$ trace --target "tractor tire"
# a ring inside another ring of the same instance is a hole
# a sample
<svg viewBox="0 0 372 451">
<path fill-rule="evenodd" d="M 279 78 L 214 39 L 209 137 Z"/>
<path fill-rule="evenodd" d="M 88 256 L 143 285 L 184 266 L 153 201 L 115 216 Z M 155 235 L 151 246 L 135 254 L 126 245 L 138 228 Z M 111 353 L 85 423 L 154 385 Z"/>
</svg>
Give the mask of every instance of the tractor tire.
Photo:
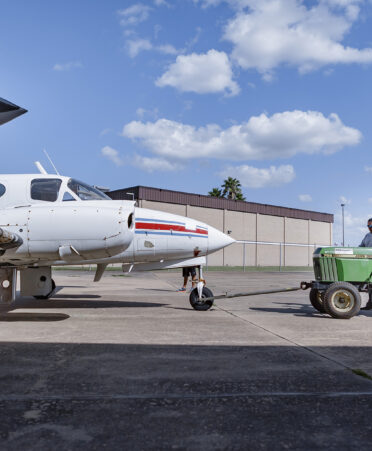
<svg viewBox="0 0 372 451">
<path fill-rule="evenodd" d="M 214 300 L 214 299 L 206 301 L 199 300 L 199 297 L 197 288 L 195 288 L 191 291 L 190 295 L 189 300 L 192 307 L 196 310 L 200 311 L 204 311 L 208 310 L 212 307 Z M 202 294 L 202 298 L 206 298 L 213 297 L 213 295 L 212 291 L 205 287 L 203 287 Z"/>
<path fill-rule="evenodd" d="M 322 313 L 326 313 L 324 306 L 324 292 L 319 290 L 315 288 L 311 288 L 309 295 L 309 298 L 312 305 L 318 312 Z"/>
<path fill-rule="evenodd" d="M 56 285 L 54 280 L 53 279 L 51 280 L 52 286 L 52 290 L 46 295 L 40 295 L 34 296 L 35 299 L 42 300 L 46 300 L 50 298 L 53 294 L 55 289 L 56 289 Z"/>
<path fill-rule="evenodd" d="M 347 282 L 335 282 L 329 286 L 325 293 L 323 305 L 324 305 L 325 312 L 334 318 L 341 319 L 349 319 L 359 313 L 361 305 L 361 297 L 359 292 L 355 286 Z"/>
</svg>

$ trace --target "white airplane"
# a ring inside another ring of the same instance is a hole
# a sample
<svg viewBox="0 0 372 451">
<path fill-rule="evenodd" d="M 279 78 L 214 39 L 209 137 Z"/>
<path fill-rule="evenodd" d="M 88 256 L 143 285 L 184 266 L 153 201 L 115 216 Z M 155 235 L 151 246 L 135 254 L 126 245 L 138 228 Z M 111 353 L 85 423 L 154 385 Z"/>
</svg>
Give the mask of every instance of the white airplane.
<svg viewBox="0 0 372 451">
<path fill-rule="evenodd" d="M 196 266 L 199 270 L 199 286 L 190 295 L 191 305 L 198 310 L 208 310 L 214 301 L 200 301 L 201 297 L 208 298 L 214 295 L 204 285 L 202 269 L 208 255 L 235 242 L 231 237 L 200 221 L 164 212 L 136 207 L 135 201 L 114 201 L 96 188 L 69 177 L 47 174 L 43 167 L 37 162 L 41 174 L 0 174 L 0 302 L 9 303 L 15 300 L 17 275 L 20 275 L 20 296 L 33 296 L 39 299 L 47 299 L 52 296 L 56 287 L 52 277 L 52 266 L 97 264 L 94 281 L 99 282 L 108 264 L 123 263 L 123 270 L 152 270 Z M 0 125 L 26 111 L 12 104 L 13 109 L 3 112 L 1 106 L 4 101 L 0 98 Z M 13 117 L 6 116 L 7 111 Z"/>
</svg>

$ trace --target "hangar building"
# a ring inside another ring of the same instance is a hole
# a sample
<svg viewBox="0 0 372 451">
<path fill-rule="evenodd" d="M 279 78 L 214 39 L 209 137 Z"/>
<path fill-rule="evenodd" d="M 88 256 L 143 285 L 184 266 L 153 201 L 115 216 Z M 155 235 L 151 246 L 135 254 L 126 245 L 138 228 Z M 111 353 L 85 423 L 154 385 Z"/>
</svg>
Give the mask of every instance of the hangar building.
<svg viewBox="0 0 372 451">
<path fill-rule="evenodd" d="M 333 215 L 319 212 L 221 198 L 141 186 L 136 186 L 112 191 L 107 193 L 112 199 L 123 200 L 136 199 L 139 207 L 159 210 L 200 220 L 230 235 L 235 239 L 241 241 L 209 256 L 207 262 L 209 266 L 312 266 L 312 253 L 317 246 L 332 245 L 332 225 L 334 220 Z"/>
</svg>

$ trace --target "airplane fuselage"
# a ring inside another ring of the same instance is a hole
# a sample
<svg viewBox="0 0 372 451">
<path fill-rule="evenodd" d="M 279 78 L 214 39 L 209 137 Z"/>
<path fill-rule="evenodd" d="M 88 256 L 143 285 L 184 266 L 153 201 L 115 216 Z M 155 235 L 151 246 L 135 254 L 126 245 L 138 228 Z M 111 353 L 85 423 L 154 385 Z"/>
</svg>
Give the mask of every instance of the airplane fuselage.
<svg viewBox="0 0 372 451">
<path fill-rule="evenodd" d="M 3 193 L 0 197 L 0 228 L 12 233 L 19 237 L 22 242 L 20 246 L 5 251 L 0 257 L 0 265 L 25 266 L 44 266 L 92 263 L 131 263 L 156 262 L 162 260 L 187 259 L 205 256 L 226 246 L 235 240 L 220 231 L 198 220 L 159 211 L 136 207 L 134 201 L 114 201 L 90 186 L 67 177 L 48 175 L 0 175 L 0 189 L 3 185 Z"/>
</svg>

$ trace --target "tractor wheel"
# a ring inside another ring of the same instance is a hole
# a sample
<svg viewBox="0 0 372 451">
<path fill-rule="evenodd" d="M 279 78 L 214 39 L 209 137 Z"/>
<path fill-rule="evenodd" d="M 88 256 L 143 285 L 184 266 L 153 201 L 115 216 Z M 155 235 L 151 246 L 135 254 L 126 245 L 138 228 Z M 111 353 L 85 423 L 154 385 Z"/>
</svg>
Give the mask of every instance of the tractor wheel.
<svg viewBox="0 0 372 451">
<path fill-rule="evenodd" d="M 344 282 L 335 282 L 329 286 L 325 293 L 323 305 L 326 313 L 335 318 L 342 319 L 349 319 L 359 313 L 361 302 L 361 297 L 356 287 L 350 283 Z"/>
<path fill-rule="evenodd" d="M 52 286 L 52 290 L 46 295 L 38 295 L 33 297 L 36 299 L 41 300 L 45 300 L 50 298 L 53 294 L 55 289 L 56 289 L 56 285 L 54 280 L 53 279 L 51 280 Z"/>
<path fill-rule="evenodd" d="M 324 292 L 319 290 L 313 287 L 310 291 L 309 296 L 310 301 L 312 305 L 315 309 L 321 313 L 325 313 L 324 304 L 323 306 L 324 300 Z"/>
<path fill-rule="evenodd" d="M 215 299 L 213 299 L 206 301 L 200 300 L 199 302 L 199 297 L 197 288 L 195 288 L 191 291 L 190 295 L 189 300 L 192 307 L 196 310 L 201 311 L 205 311 L 210 309 L 213 304 L 214 300 Z M 213 293 L 208 288 L 204 287 L 203 286 L 202 294 L 202 298 L 208 298 L 213 297 Z"/>
</svg>

